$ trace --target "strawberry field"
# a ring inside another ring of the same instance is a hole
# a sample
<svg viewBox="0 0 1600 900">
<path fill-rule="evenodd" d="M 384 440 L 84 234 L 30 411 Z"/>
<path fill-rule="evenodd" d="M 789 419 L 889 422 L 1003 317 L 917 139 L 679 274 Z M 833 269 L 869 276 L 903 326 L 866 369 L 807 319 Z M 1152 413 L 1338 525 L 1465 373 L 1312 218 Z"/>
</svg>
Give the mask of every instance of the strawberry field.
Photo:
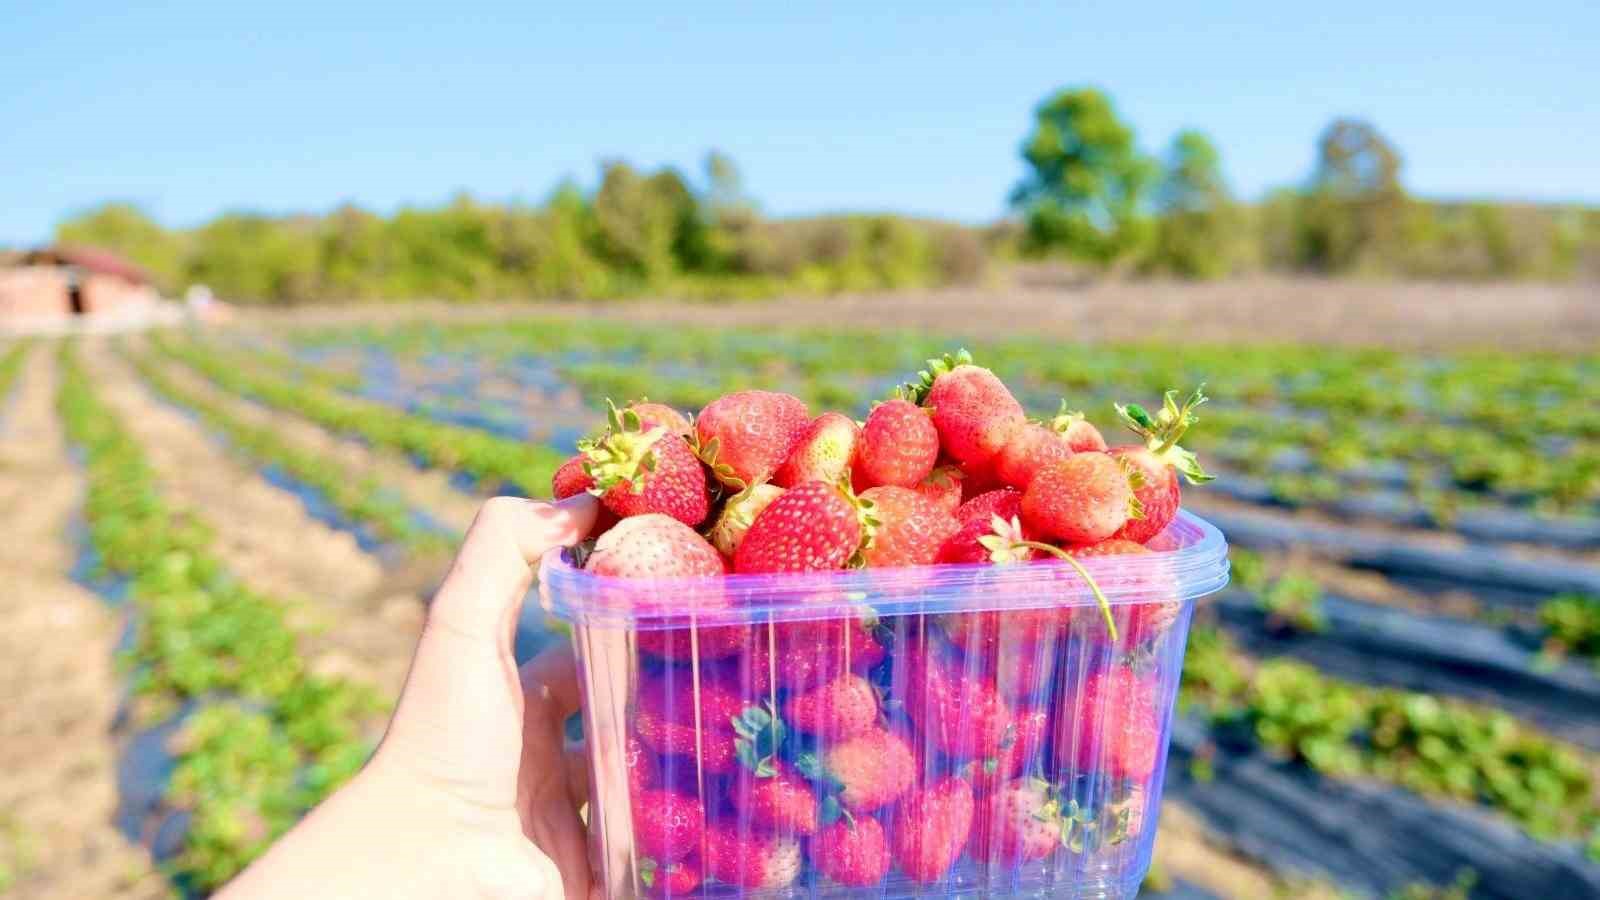
<svg viewBox="0 0 1600 900">
<path fill-rule="evenodd" d="M 689 412 L 736 388 L 765 387 L 859 417 L 933 357 L 963 346 L 1008 383 L 1033 417 L 1078 410 L 1112 438 L 1115 401 L 1158 406 L 1164 390 L 1203 383 L 1210 398 L 1184 442 L 1218 479 L 1183 491 L 1184 506 L 1220 526 L 1232 545 L 1233 584 L 1200 604 L 1189 638 L 1150 896 L 1600 897 L 1600 371 L 1600 354 L 1339 348 L 1268 344 L 1078 343 L 1040 336 L 1002 339 L 821 324 L 779 327 L 548 313 L 487 322 L 248 322 L 228 329 L 0 344 L 0 489 L 8 538 L 0 552 L 8 675 L 0 788 L 0 892 L 26 896 L 200 896 L 215 889 L 363 763 L 397 694 L 428 598 L 481 497 L 505 492 L 544 497 L 575 442 L 603 425 L 606 401 L 654 400 Z M 565 638 L 530 602 L 517 629 L 519 656 Z"/>
</svg>

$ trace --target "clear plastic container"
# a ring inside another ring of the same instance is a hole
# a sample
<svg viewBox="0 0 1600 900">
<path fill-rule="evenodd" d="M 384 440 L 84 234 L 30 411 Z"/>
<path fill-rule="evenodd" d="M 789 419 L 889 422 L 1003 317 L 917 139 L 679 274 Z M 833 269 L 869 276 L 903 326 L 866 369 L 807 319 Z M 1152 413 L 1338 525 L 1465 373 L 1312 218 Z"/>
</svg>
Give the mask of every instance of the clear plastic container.
<svg viewBox="0 0 1600 900">
<path fill-rule="evenodd" d="M 595 870 L 606 897 L 1132 897 L 1149 868 L 1171 721 L 1193 601 L 1226 585 L 1228 564 L 1223 535 L 1198 517 L 1182 512 L 1144 553 L 1082 559 L 1112 605 L 1119 638 L 1112 641 L 1098 604 L 1079 573 L 1063 562 L 861 570 L 815 574 L 642 581 L 595 577 L 574 568 L 560 550 L 542 560 L 540 590 L 545 609 L 570 623 L 583 681 L 583 714 L 593 787 L 587 812 Z"/>
</svg>

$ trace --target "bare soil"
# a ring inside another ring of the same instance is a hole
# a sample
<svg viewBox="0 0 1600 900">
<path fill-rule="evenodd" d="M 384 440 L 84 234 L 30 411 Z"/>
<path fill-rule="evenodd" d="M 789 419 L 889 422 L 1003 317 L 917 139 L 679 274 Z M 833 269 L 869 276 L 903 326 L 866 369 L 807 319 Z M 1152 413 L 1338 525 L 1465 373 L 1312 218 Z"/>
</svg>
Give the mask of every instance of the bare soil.
<svg viewBox="0 0 1600 900">
<path fill-rule="evenodd" d="M 68 524 L 82 502 L 82 473 L 69 457 L 53 406 L 57 377 L 53 353 L 40 346 L 32 351 L 0 435 L 0 509 L 5 511 L 5 540 L 0 541 L 0 704 L 0 863 L 13 880 L 5 896 L 21 898 L 148 898 L 170 896 L 170 888 L 142 848 L 130 843 L 111 825 L 118 798 L 115 778 L 116 748 L 111 732 L 122 691 L 112 655 L 122 626 L 121 615 L 68 577 L 77 555 Z"/>
</svg>

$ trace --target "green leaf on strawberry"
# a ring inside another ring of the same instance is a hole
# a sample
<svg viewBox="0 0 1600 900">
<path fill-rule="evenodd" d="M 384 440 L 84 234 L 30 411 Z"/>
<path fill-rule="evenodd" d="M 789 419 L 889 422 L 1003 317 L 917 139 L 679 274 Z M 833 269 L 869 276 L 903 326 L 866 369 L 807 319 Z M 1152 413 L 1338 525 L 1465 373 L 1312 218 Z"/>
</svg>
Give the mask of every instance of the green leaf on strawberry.
<svg viewBox="0 0 1600 900">
<path fill-rule="evenodd" d="M 730 719 L 733 728 L 738 736 L 735 743 L 736 758 L 759 778 L 769 778 L 777 776 L 776 757 L 785 737 L 786 730 L 783 720 L 768 708 L 761 706 L 752 706 L 745 709 L 741 714 Z"/>
</svg>

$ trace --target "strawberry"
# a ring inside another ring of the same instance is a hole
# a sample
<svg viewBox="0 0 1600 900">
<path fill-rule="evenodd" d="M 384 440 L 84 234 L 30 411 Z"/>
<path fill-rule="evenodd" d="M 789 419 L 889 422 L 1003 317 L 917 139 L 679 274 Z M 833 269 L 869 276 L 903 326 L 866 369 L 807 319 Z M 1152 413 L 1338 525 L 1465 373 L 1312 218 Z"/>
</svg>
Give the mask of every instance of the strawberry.
<svg viewBox="0 0 1600 900">
<path fill-rule="evenodd" d="M 748 530 L 734 557 L 735 571 L 741 573 L 787 572 L 842 569 L 857 555 L 867 531 L 875 522 L 868 514 L 868 507 L 842 487 L 822 482 L 805 482 L 788 489 L 757 516 Z"/>
<path fill-rule="evenodd" d="M 995 459 L 991 458 L 973 463 L 962 464 L 961 469 L 963 473 L 962 496 L 964 501 L 972 499 L 978 496 L 1007 486 L 999 477 L 995 469 Z"/>
<path fill-rule="evenodd" d="M 741 491 L 728 499 L 716 521 L 707 535 L 711 542 L 725 557 L 732 558 L 756 516 L 783 493 L 783 489 L 771 484 L 758 484 Z"/>
<path fill-rule="evenodd" d="M 741 770 L 735 783 L 733 803 L 735 809 L 747 813 L 751 821 L 767 829 L 786 835 L 814 835 L 818 829 L 818 800 L 811 784 L 788 763 L 776 762 L 774 774 L 763 777 L 746 770 Z"/>
<path fill-rule="evenodd" d="M 1070 618 L 1070 610 L 1062 607 L 1043 607 L 967 613 L 950 613 L 937 616 L 936 620 L 950 644 L 965 654 L 978 654 L 980 658 L 975 668 L 982 670 L 991 683 L 996 682 L 996 666 L 1004 650 L 1008 655 L 1030 656 L 1040 652 L 1040 645 L 1052 642 L 1064 633 Z M 1008 663 L 1008 667 L 1021 667 L 1021 661 Z"/>
<path fill-rule="evenodd" d="M 1022 521 L 1033 531 L 1046 537 L 1074 544 L 1089 544 L 1111 537 L 1132 518 L 1142 515 L 1131 484 L 1129 473 L 1109 454 L 1090 452 L 1076 454 L 1045 466 L 1037 472 L 1024 494 L 1021 507 Z"/>
<path fill-rule="evenodd" d="M 834 680 L 803 692 L 792 693 L 786 701 L 783 710 L 786 721 L 796 729 L 832 740 L 844 740 L 864 733 L 877 725 L 880 714 L 878 696 L 871 683 L 859 675 L 845 674 Z"/>
<path fill-rule="evenodd" d="M 779 686 L 790 689 L 808 689 L 850 671 L 863 672 L 879 665 L 888 653 L 878 638 L 876 625 L 859 616 L 846 617 L 779 623 L 773 627 L 773 642 L 778 653 L 775 667 Z M 769 649 L 764 636 L 759 635 L 754 654 L 765 660 Z"/>
<path fill-rule="evenodd" d="M 1169 629 L 1182 612 L 1182 601 L 1178 598 L 1172 578 L 1164 573 L 1152 573 L 1141 580 L 1140 584 L 1124 588 L 1160 598 L 1138 603 L 1120 605 L 1112 610 L 1120 632 L 1129 644 L 1137 644 L 1149 638 L 1158 637 Z M 1120 538 L 1112 538 L 1095 544 L 1073 548 L 1068 551 L 1074 558 L 1080 559 L 1126 555 L 1142 555 L 1154 552 L 1144 545 Z"/>
<path fill-rule="evenodd" d="M 1014 738 L 1014 716 L 1012 710 L 991 684 L 969 677 L 960 666 L 935 649 L 920 647 L 906 650 L 905 689 L 901 692 L 907 712 L 925 740 L 945 754 L 964 759 L 987 756 L 997 751 L 1008 738 Z"/>
<path fill-rule="evenodd" d="M 686 440 L 660 425 L 646 426 L 632 409 L 619 411 L 611 405 L 608 413 L 610 428 L 600 439 L 581 442 L 579 446 L 587 458 L 585 469 L 594 482 L 589 490 L 598 494 L 606 507 L 622 518 L 652 513 L 664 513 L 692 527 L 700 524 L 709 514 L 709 502 L 704 470 Z"/>
<path fill-rule="evenodd" d="M 954 515 L 962 502 L 963 474 L 958 466 L 943 464 L 935 467 L 915 488 L 918 492 L 932 501 L 947 513 Z"/>
<path fill-rule="evenodd" d="M 1050 856 L 1061 843 L 1062 835 L 1059 807 L 1048 782 L 1032 778 L 1019 778 L 1002 784 L 991 793 L 979 795 L 967 850 L 976 861 L 1013 866 L 1040 860 Z"/>
<path fill-rule="evenodd" d="M 751 889 L 767 889 L 784 887 L 794 881 L 802 869 L 801 845 L 798 840 L 728 824 L 711 826 L 706 832 L 705 869 L 710 875 L 725 883 Z"/>
<path fill-rule="evenodd" d="M 773 476 L 773 483 L 782 487 L 789 487 L 808 481 L 820 481 L 837 484 L 851 469 L 861 436 L 861 428 L 848 416 L 835 412 L 825 412 L 811 421 Z"/>
<path fill-rule="evenodd" d="M 1018 429 L 993 460 L 995 473 L 1003 483 L 1019 490 L 1026 489 L 1037 471 L 1045 465 L 1065 459 L 1073 452 L 1064 437 L 1043 424 L 1030 422 Z"/>
<path fill-rule="evenodd" d="M 1064 400 L 1060 412 L 1048 422 L 1050 429 L 1062 436 L 1072 452 L 1103 452 L 1107 450 L 1107 444 L 1101 432 L 1087 420 L 1082 412 L 1069 411 Z"/>
<path fill-rule="evenodd" d="M 673 628 L 640 629 L 635 634 L 639 649 L 663 660 L 677 662 L 691 662 L 697 654 L 701 661 L 715 661 L 735 656 L 749 645 L 752 639 L 752 629 L 745 625 L 728 625 L 724 626 L 701 626 L 695 629 Z"/>
<path fill-rule="evenodd" d="M 640 855 L 652 859 L 658 864 L 674 862 L 687 856 L 700 848 L 704 828 L 705 812 L 699 798 L 666 790 L 646 790 L 632 797 L 632 815 L 634 839 Z"/>
<path fill-rule="evenodd" d="M 889 850 L 883 826 L 876 818 L 862 816 L 858 817 L 842 817 L 821 830 L 812 845 L 811 854 L 813 863 L 819 872 L 836 883 L 848 887 L 865 887 L 879 884 L 886 876 L 890 866 Z"/>
<path fill-rule="evenodd" d="M 624 756 L 629 777 L 630 793 L 635 796 L 659 783 L 661 776 L 659 764 L 656 759 L 635 736 L 630 735 L 625 739 Z"/>
<path fill-rule="evenodd" d="M 752 390 L 732 393 L 714 400 L 701 411 L 694 424 L 698 451 L 719 481 L 736 489 L 769 480 L 811 423 L 805 402 L 789 394 Z"/>
<path fill-rule="evenodd" d="M 552 497 L 558 500 L 567 498 L 589 490 L 594 485 L 594 480 L 585 469 L 588 458 L 586 454 L 580 453 L 565 461 L 556 471 L 552 477 Z"/>
<path fill-rule="evenodd" d="M 758 715 L 764 711 L 746 702 L 732 686 L 709 678 L 699 678 L 697 719 L 695 677 L 688 670 L 668 669 L 662 677 L 646 680 L 639 686 L 634 715 L 635 731 L 642 742 L 657 753 L 699 758 L 700 766 L 710 774 L 731 773 L 740 762 L 741 750 L 749 740 L 734 729 L 733 721 L 747 715 Z"/>
<path fill-rule="evenodd" d="M 1201 484 L 1213 479 L 1201 467 L 1195 455 L 1176 443 L 1197 420 L 1193 410 L 1207 401 L 1201 386 L 1180 407 L 1176 401 L 1176 390 L 1164 394 L 1163 409 L 1154 417 L 1136 404 L 1116 407 L 1118 414 L 1129 428 L 1146 440 L 1143 445 L 1126 445 L 1112 448 L 1109 452 L 1137 475 L 1135 495 L 1143 511 L 1142 517 L 1130 519 L 1114 535 L 1141 544 L 1157 536 L 1176 515 L 1181 499 L 1179 473 L 1191 484 Z"/>
<path fill-rule="evenodd" d="M 648 858 L 641 859 L 637 867 L 638 879 L 643 895 L 649 897 L 681 897 L 693 894 L 699 889 L 703 876 L 697 858 L 691 857 L 663 866 L 657 864 L 655 860 Z"/>
<path fill-rule="evenodd" d="M 920 373 L 920 382 L 906 385 L 898 391 L 901 398 L 929 408 L 944 451 L 965 467 L 992 459 L 1025 421 L 1025 412 L 1013 395 L 990 370 L 973 365 L 971 355 L 963 349 L 953 357 L 949 355 L 928 361 L 928 368 Z"/>
<path fill-rule="evenodd" d="M 918 484 L 932 471 L 939 453 L 939 435 L 927 411 L 904 399 L 891 399 L 875 406 L 866 418 L 853 468 L 857 487 L 872 487 L 888 485 L 910 488 Z"/>
<path fill-rule="evenodd" d="M 1049 710 L 1043 706 L 1019 710 L 1015 718 L 1014 731 L 1006 736 L 994 753 L 974 760 L 961 768 L 962 774 L 970 780 L 979 794 L 990 793 L 1007 780 L 1020 776 L 1040 757 L 1051 734 Z"/>
<path fill-rule="evenodd" d="M 651 402 L 642 399 L 629 404 L 627 408 L 636 414 L 645 428 L 657 426 L 663 427 L 670 433 L 688 437 L 694 433 L 694 428 L 688 417 L 679 411 L 665 404 Z"/>
<path fill-rule="evenodd" d="M 881 727 L 875 727 L 864 733 L 840 742 L 822 745 L 821 755 L 803 754 L 795 760 L 797 769 L 808 778 L 836 791 L 839 805 L 853 813 L 869 813 L 890 804 L 911 788 L 915 779 L 916 759 L 909 745 L 904 738 Z"/>
<path fill-rule="evenodd" d="M 943 878 L 960 855 L 968 840 L 974 816 L 975 799 L 971 785 L 963 779 L 952 776 L 914 792 L 897 807 L 894 815 L 891 844 L 894 861 L 907 876 L 920 884 L 931 884 Z"/>
<path fill-rule="evenodd" d="M 1158 702 L 1156 680 L 1141 677 L 1126 664 L 1117 664 L 1107 670 L 1089 674 L 1078 696 L 1072 698 L 1074 711 L 1058 720 L 1054 743 L 1058 765 L 1072 768 L 1071 775 L 1103 770 L 1109 777 L 1144 781 L 1153 773 L 1166 743 L 1161 727 L 1163 706 Z"/>
<path fill-rule="evenodd" d="M 905 487 L 883 486 L 869 489 L 861 493 L 861 500 L 872 503 L 872 513 L 879 522 L 872 539 L 862 552 L 867 567 L 886 567 L 931 565 L 945 542 L 960 528 L 955 519 L 914 490 Z"/>
<path fill-rule="evenodd" d="M 1035 550 L 1027 545 L 1028 536 L 1017 517 L 1005 518 L 999 515 L 991 515 L 987 518 L 973 518 L 961 525 L 941 546 L 934 561 L 941 564 L 993 564 L 997 565 L 1028 561 L 1037 555 Z"/>
<path fill-rule="evenodd" d="M 679 578 L 716 576 L 725 574 L 727 568 L 716 549 L 690 527 L 665 514 L 653 513 L 628 517 L 599 537 L 584 563 L 584 569 L 596 575 L 629 578 Z"/>
<path fill-rule="evenodd" d="M 1022 492 L 1014 488 L 1004 487 L 977 495 L 964 502 L 957 510 L 955 516 L 959 522 L 966 523 L 975 520 L 980 520 L 987 523 L 996 515 L 1007 520 L 1021 515 Z"/>
</svg>

